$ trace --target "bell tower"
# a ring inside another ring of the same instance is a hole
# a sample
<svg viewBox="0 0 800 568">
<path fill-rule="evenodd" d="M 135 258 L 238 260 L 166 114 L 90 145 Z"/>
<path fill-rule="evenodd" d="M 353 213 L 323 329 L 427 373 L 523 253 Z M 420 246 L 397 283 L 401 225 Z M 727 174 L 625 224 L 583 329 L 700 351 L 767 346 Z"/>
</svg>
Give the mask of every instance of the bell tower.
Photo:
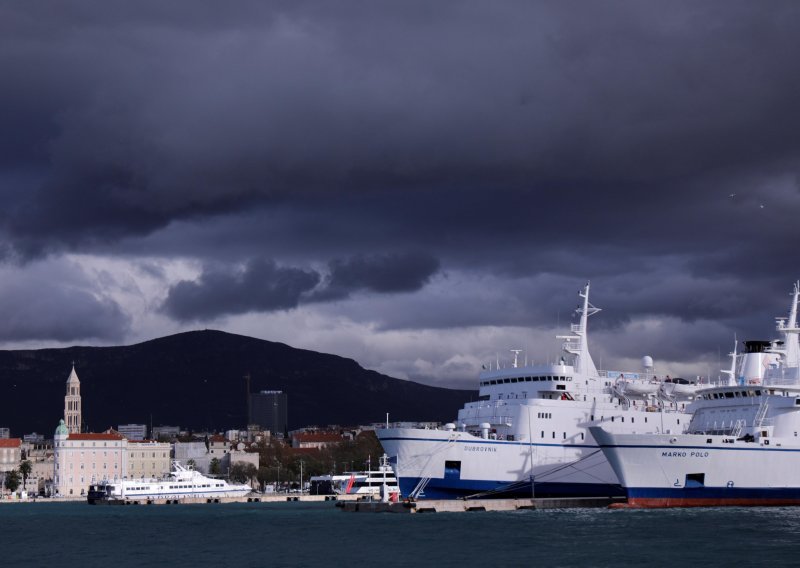
<svg viewBox="0 0 800 568">
<path fill-rule="evenodd" d="M 80 384 L 78 377 L 73 364 L 72 370 L 66 382 L 66 390 L 64 410 L 64 421 L 69 433 L 81 433 L 81 407 Z"/>
</svg>

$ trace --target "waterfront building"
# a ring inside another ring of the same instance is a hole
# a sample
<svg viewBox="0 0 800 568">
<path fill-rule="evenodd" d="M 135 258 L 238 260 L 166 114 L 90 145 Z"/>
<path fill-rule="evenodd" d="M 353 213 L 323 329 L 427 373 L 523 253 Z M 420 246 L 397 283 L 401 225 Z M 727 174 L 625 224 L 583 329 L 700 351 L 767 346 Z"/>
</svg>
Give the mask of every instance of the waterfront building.
<svg viewBox="0 0 800 568">
<path fill-rule="evenodd" d="M 23 441 L 30 444 L 44 443 L 44 435 L 35 432 L 23 435 Z"/>
<path fill-rule="evenodd" d="M 12 470 L 18 469 L 21 459 L 21 439 L 17 438 L 7 438 L 5 439 L 0 439 L 0 473 L 6 473 Z"/>
<path fill-rule="evenodd" d="M 30 462 L 32 467 L 31 472 L 26 482 L 24 489 L 30 494 L 51 495 L 53 491 L 54 459 L 54 449 L 52 440 L 33 442 L 24 440 L 22 444 L 22 459 Z"/>
<path fill-rule="evenodd" d="M 321 449 L 330 446 L 337 445 L 343 441 L 342 435 L 338 432 L 300 432 L 292 435 L 292 448 L 308 448 Z"/>
<path fill-rule="evenodd" d="M 0 439 L 0 494 L 5 490 L 4 484 L 6 474 L 13 470 L 18 470 L 21 459 L 21 440 L 17 438 Z"/>
<path fill-rule="evenodd" d="M 82 421 L 81 409 L 80 382 L 73 364 L 71 372 L 67 380 L 64 408 L 64 417 L 65 425 L 69 433 L 80 433 Z"/>
<path fill-rule="evenodd" d="M 88 433 L 70 432 L 63 419 L 61 420 L 55 432 L 54 441 L 54 491 L 57 496 L 75 496 L 84 495 L 91 483 L 103 480 L 122 480 L 128 473 L 128 441 L 118 433 L 110 431 L 102 433 Z"/>
<path fill-rule="evenodd" d="M 229 473 L 232 466 L 238 463 L 251 464 L 258 470 L 260 463 L 260 457 L 258 452 L 245 451 L 234 449 L 227 454 L 227 459 L 223 460 L 222 465 L 225 472 Z"/>
<path fill-rule="evenodd" d="M 181 435 L 180 426 L 168 426 L 162 425 L 160 426 L 156 426 L 152 428 L 151 438 L 155 440 L 173 440 Z"/>
<path fill-rule="evenodd" d="M 10 438 L 10 429 L 5 427 L 1 427 L 3 428 L 0 428 L 0 439 L 6 439 Z"/>
<path fill-rule="evenodd" d="M 147 439 L 147 426 L 144 424 L 122 424 L 117 427 L 117 431 L 127 439 L 130 441 L 141 441 Z"/>
<path fill-rule="evenodd" d="M 129 440 L 127 445 L 128 451 L 128 468 L 126 475 L 128 479 L 150 479 L 163 477 L 171 471 L 171 447 L 170 443 L 157 442 L 146 440 L 142 441 L 134 440 Z"/>
<path fill-rule="evenodd" d="M 250 444 L 252 443 L 267 442 L 271 439 L 271 433 L 267 430 L 261 430 L 258 425 L 249 425 L 247 430 L 227 430 L 225 433 L 225 438 L 232 442 L 242 442 Z"/>
<path fill-rule="evenodd" d="M 174 459 L 184 466 L 192 465 L 194 468 L 202 473 L 208 473 L 211 457 L 204 441 L 200 441 L 184 442 L 176 442 L 174 445 Z"/>
<path fill-rule="evenodd" d="M 225 431 L 224 435 L 226 439 L 232 442 L 237 442 L 244 439 L 245 441 L 247 438 L 247 431 L 243 431 L 236 429 L 230 430 Z"/>
<path fill-rule="evenodd" d="M 268 430 L 274 435 L 283 433 L 287 430 L 288 424 L 288 399 L 287 394 L 282 391 L 274 390 L 265 390 L 258 393 L 251 393 L 248 398 L 248 425 L 258 425 L 261 429 Z"/>
<path fill-rule="evenodd" d="M 230 449 L 231 445 L 230 441 L 223 436 L 218 434 L 216 434 L 207 438 L 208 442 L 208 452 L 212 458 L 216 457 L 221 460 L 226 455 Z"/>
</svg>

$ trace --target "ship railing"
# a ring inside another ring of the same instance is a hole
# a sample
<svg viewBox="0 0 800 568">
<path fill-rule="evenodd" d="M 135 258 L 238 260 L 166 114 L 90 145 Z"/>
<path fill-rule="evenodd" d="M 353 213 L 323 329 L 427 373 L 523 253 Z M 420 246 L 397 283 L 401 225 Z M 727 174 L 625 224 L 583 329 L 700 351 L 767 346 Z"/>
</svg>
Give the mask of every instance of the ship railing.
<svg viewBox="0 0 800 568">
<path fill-rule="evenodd" d="M 768 411 L 769 404 L 767 398 L 765 397 L 758 410 L 756 416 L 754 420 L 754 427 L 758 428 L 764 426 L 767 420 L 766 415 Z"/>
<path fill-rule="evenodd" d="M 743 429 L 746 425 L 746 421 L 742 419 L 737 419 L 731 431 L 731 435 L 737 438 L 741 437 Z"/>
</svg>

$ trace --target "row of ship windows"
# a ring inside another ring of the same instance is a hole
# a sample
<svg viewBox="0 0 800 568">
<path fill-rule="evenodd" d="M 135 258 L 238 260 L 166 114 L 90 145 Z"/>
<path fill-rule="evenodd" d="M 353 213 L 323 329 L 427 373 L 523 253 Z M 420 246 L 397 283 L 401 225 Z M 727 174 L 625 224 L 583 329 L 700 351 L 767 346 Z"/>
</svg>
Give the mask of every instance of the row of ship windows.
<svg viewBox="0 0 800 568">
<path fill-rule="evenodd" d="M 565 440 L 567 439 L 567 435 L 566 432 L 562 432 L 562 439 Z M 580 440 L 584 440 L 584 434 L 582 431 L 580 434 Z M 541 438 L 545 438 L 545 431 L 541 431 Z M 556 432 L 552 432 L 552 439 L 556 439 Z"/>
<path fill-rule="evenodd" d="M 538 412 L 536 416 L 540 419 L 549 419 L 553 418 L 551 413 Z M 590 415 L 590 421 L 594 423 L 595 415 Z M 635 423 L 635 417 L 631 417 L 630 420 L 631 423 Z M 615 422 L 615 416 L 610 417 L 611 422 Z M 625 417 L 619 417 L 621 422 L 625 422 Z M 644 420 L 645 423 L 648 423 L 648 419 L 645 415 Z M 600 419 L 601 422 L 605 420 L 605 419 L 602 415 Z M 678 418 L 678 424 L 680 424 L 680 420 Z"/>
<path fill-rule="evenodd" d="M 542 376 L 540 377 L 536 376 L 530 377 L 518 377 L 485 381 L 481 382 L 481 386 L 485 386 L 501 384 L 505 384 L 523 382 L 550 381 L 572 381 L 572 377 L 566 376 Z"/>
<path fill-rule="evenodd" d="M 200 485 L 171 485 L 167 488 L 172 489 L 177 489 L 208 488 L 212 487 L 211 484 L 204 484 Z M 150 489 L 147 487 L 132 487 L 127 489 L 127 491 L 148 490 Z M 223 484 L 213 484 L 213 488 L 214 487 L 223 487 Z"/>
<path fill-rule="evenodd" d="M 594 423 L 595 417 L 594 415 L 590 415 L 590 421 Z M 625 422 L 625 417 L 623 416 L 619 418 L 621 422 Z M 635 423 L 635 417 L 631 417 L 630 420 L 631 423 Z M 615 422 L 615 418 L 613 415 L 611 418 L 610 416 L 611 422 Z M 648 422 L 648 418 L 645 415 L 644 420 L 645 424 L 646 423 Z M 600 419 L 601 422 L 605 420 L 605 419 L 602 415 Z M 677 419 L 677 424 L 680 424 L 680 419 Z"/>
<path fill-rule="evenodd" d="M 730 398 L 749 397 L 753 397 L 762 395 L 760 390 L 756 390 L 754 391 L 731 391 L 715 393 L 711 393 L 702 395 L 703 398 L 707 400 L 714 399 Z"/>
</svg>

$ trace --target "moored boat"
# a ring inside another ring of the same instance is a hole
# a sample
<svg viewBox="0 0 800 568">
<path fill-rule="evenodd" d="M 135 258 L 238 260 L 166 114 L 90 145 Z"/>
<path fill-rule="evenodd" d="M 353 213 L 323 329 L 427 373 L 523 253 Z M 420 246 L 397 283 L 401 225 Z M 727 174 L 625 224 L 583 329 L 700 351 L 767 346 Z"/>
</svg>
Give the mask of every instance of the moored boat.
<svg viewBox="0 0 800 568">
<path fill-rule="evenodd" d="M 579 293 L 582 302 L 577 311 L 581 321 L 571 326 L 569 335 L 562 336 L 564 355 L 555 365 L 519 365 L 517 349 L 510 367 L 502 368 L 498 365 L 481 373 L 479 399 L 466 404 L 458 413 L 457 418 L 440 429 L 387 427 L 376 431 L 381 443 L 392 459 L 402 494 L 414 498 L 504 497 L 559 496 L 617 496 L 623 492 L 613 471 L 588 430 L 589 426 L 602 424 L 614 432 L 682 432 L 689 420 L 681 402 L 659 397 L 659 386 L 665 378 L 652 373 L 652 359 L 642 372 L 598 371 L 588 351 L 588 317 L 600 311 L 589 302 L 589 283 Z"/>
<path fill-rule="evenodd" d="M 745 506 L 800 505 L 800 437 L 800 381 L 797 374 L 800 361 L 797 320 L 799 284 L 795 285 L 789 317 L 778 321 L 778 329 L 783 335 L 782 341 L 745 341 L 745 352 L 736 369 L 736 350 L 732 354 L 734 362 L 728 383 L 699 390 L 690 408 L 694 415 L 685 434 L 639 434 L 608 432 L 602 426 L 590 429 L 624 488 L 631 507 Z"/>
<path fill-rule="evenodd" d="M 172 471 L 163 479 L 103 481 L 91 484 L 89 490 L 87 500 L 90 505 L 105 502 L 141 500 L 170 499 L 177 500 L 188 498 L 223 498 L 244 496 L 253 491 L 249 485 L 228 483 L 227 480 L 208 477 L 193 469 L 184 467 L 178 461 L 173 461 Z"/>
<path fill-rule="evenodd" d="M 310 481 L 310 494 L 324 494 L 357 495 L 367 497 L 386 497 L 390 499 L 394 495 L 399 495 L 399 486 L 393 469 L 389 462 L 389 457 L 385 454 L 380 458 L 378 469 L 372 469 L 369 465 L 367 470 L 361 471 L 346 472 L 340 475 L 329 475 L 312 477 Z"/>
</svg>

